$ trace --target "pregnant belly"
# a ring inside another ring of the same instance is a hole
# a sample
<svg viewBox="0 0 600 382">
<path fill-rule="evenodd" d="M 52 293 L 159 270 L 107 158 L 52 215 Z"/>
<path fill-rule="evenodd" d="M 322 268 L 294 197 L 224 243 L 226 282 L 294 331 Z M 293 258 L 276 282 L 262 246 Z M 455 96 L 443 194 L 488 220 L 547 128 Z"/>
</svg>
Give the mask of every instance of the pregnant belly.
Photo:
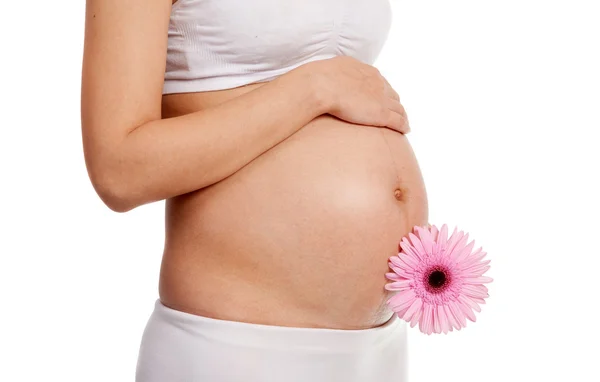
<svg viewBox="0 0 600 382">
<path fill-rule="evenodd" d="M 397 252 L 398 242 L 413 226 L 426 224 L 428 215 L 426 191 L 417 161 L 406 137 L 392 130 L 349 124 L 329 116 L 321 116 L 229 177 L 207 188 L 171 199 L 167 203 L 167 236 L 161 272 L 160 295 L 164 304 L 176 309 L 220 319 L 286 326 L 344 328 L 363 328 L 377 326 L 391 317 L 384 304 L 388 294 L 384 289 L 388 258 Z"/>
</svg>

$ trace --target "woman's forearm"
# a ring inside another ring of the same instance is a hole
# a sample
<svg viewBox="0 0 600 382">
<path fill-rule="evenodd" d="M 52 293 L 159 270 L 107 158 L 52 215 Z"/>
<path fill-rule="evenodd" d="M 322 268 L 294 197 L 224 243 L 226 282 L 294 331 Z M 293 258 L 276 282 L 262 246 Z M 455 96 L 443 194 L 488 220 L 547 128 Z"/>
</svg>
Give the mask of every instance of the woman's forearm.
<svg viewBox="0 0 600 382">
<path fill-rule="evenodd" d="M 309 71 L 299 68 L 248 93 L 212 108 L 173 118 L 151 121 L 136 128 L 104 154 L 100 164 L 102 169 L 93 183 L 99 195 L 108 206 L 115 211 L 124 212 L 143 204 L 168 198 L 203 188 L 226 178 L 272 147 L 284 140 L 316 117 L 327 112 L 326 102 L 321 98 Z"/>
</svg>

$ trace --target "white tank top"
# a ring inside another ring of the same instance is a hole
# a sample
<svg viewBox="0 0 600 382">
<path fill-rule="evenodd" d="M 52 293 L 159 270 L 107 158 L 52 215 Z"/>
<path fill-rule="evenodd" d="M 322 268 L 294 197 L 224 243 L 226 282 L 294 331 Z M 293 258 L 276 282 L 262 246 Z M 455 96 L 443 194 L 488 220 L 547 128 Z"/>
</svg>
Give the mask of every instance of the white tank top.
<svg viewBox="0 0 600 382">
<path fill-rule="evenodd" d="M 387 38 L 391 23 L 391 8 L 388 0 L 178 0 L 172 7 L 168 32 L 168 47 L 163 94 L 217 90 L 232 88 L 252 83 L 269 81 L 307 62 L 339 56 L 350 56 L 372 65 Z"/>
</svg>

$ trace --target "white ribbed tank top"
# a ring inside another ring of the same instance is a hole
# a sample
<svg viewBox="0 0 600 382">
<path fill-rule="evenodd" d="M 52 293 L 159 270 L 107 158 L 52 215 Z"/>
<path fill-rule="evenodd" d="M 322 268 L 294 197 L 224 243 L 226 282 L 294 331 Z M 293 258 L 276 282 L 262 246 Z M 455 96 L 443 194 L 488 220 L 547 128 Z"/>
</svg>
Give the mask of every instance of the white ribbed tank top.
<svg viewBox="0 0 600 382">
<path fill-rule="evenodd" d="M 168 32 L 168 49 L 163 94 L 217 90 L 232 88 L 252 83 L 269 81 L 307 62 L 343 55 L 350 56 L 370 64 L 374 62 L 387 38 L 391 23 L 391 8 L 388 0 L 178 0 L 172 7 Z"/>
</svg>

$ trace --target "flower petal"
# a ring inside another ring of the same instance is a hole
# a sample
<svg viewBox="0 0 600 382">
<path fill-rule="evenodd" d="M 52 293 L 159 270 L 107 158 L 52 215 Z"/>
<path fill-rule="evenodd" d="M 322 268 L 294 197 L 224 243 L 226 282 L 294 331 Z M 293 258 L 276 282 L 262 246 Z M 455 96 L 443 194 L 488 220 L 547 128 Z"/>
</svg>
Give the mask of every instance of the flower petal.
<svg viewBox="0 0 600 382">
<path fill-rule="evenodd" d="M 392 305 L 399 305 L 407 303 L 409 303 L 410 306 L 416 297 L 415 293 L 411 290 L 408 291 L 403 293 L 399 293 L 390 298 L 389 300 Z"/>
<path fill-rule="evenodd" d="M 415 252 L 421 260 L 422 260 L 427 257 L 427 253 L 424 248 L 421 242 L 417 236 L 409 232 L 409 236 L 412 244 L 415 249 Z"/>
<path fill-rule="evenodd" d="M 472 240 L 466 247 L 461 250 L 459 256 L 458 254 L 455 261 L 461 263 L 462 262 L 472 254 L 472 251 L 475 244 L 475 240 Z"/>
<path fill-rule="evenodd" d="M 458 305 L 461 310 L 466 317 L 467 318 L 471 321 L 474 322 L 476 321 L 476 317 L 474 313 L 470 307 L 469 306 L 462 303 L 459 303 Z"/>
<path fill-rule="evenodd" d="M 443 333 L 446 334 L 448 333 L 450 326 L 448 319 L 448 318 L 444 309 L 444 305 L 439 305 L 437 306 L 438 314 L 438 318 L 440 322 L 440 326 Z"/>
<path fill-rule="evenodd" d="M 456 328 L 457 330 L 461 327 L 459 322 L 458 321 L 454 316 L 450 310 L 449 306 L 448 305 L 444 305 L 444 309 L 446 316 L 448 319 L 451 328 L 452 330 L 452 327 Z"/>
<path fill-rule="evenodd" d="M 436 226 L 434 225 L 433 224 L 430 228 L 431 235 L 437 247 L 437 239 L 439 232 Z"/>
<path fill-rule="evenodd" d="M 463 279 L 463 283 L 473 285 L 478 285 L 484 283 L 489 283 L 493 281 L 493 279 L 489 277 L 485 276 L 479 276 L 477 277 L 471 277 L 465 278 Z"/>
<path fill-rule="evenodd" d="M 470 234 L 466 233 L 461 238 L 452 249 L 452 253 L 448 256 L 453 260 L 451 261 L 457 261 L 457 259 L 461 254 L 466 245 L 467 242 Z"/>
<path fill-rule="evenodd" d="M 400 281 L 396 281 L 389 283 L 385 284 L 385 289 L 389 291 L 406 291 L 411 289 L 411 285 L 412 281 L 410 280 L 398 280 Z"/>
<path fill-rule="evenodd" d="M 478 263 L 482 263 L 483 258 L 487 255 L 487 252 L 479 252 L 481 253 L 477 253 L 473 254 L 469 257 L 463 261 L 463 266 L 466 266 Z M 485 264 L 489 264 L 490 260 L 486 260 Z"/>
<path fill-rule="evenodd" d="M 405 238 L 401 243 L 401 247 L 404 252 L 407 256 L 402 256 L 400 257 L 404 259 L 404 258 L 408 257 L 413 261 L 419 261 L 423 260 L 421 255 L 419 254 L 417 249 L 412 246 Z"/>
<path fill-rule="evenodd" d="M 432 321 L 433 319 L 432 314 L 433 310 L 431 305 L 425 302 L 424 307 L 424 313 L 420 323 L 419 328 L 423 333 L 428 334 L 428 335 L 432 333 L 433 328 Z"/>
<path fill-rule="evenodd" d="M 403 279 L 412 279 L 411 273 L 407 272 L 407 270 L 403 267 L 405 266 L 398 266 L 391 264 L 389 264 L 389 268 L 397 275 Z"/>
<path fill-rule="evenodd" d="M 405 271 L 401 268 L 397 266 L 390 262 L 391 263 L 388 263 L 389 268 L 395 273 L 401 277 L 404 272 Z"/>
<path fill-rule="evenodd" d="M 466 296 L 471 297 L 480 298 L 484 298 L 489 297 L 487 290 L 484 285 L 474 285 L 464 284 L 462 287 L 462 291 Z"/>
<path fill-rule="evenodd" d="M 448 239 L 448 228 L 446 224 L 443 224 L 437 237 L 438 250 L 442 250 L 446 246 Z"/>
<path fill-rule="evenodd" d="M 466 319 L 464 315 L 461 311 L 456 302 L 453 302 L 448 305 L 452 314 L 456 320 L 460 325 L 458 329 L 462 327 L 466 327 Z"/>
<path fill-rule="evenodd" d="M 414 319 L 413 315 L 414 316 L 417 316 L 417 312 L 422 308 L 423 304 L 422 300 L 420 298 L 416 298 L 412 304 L 406 312 L 402 318 L 408 322 Z"/>
<path fill-rule="evenodd" d="M 421 227 L 418 227 L 419 237 L 422 245 L 426 253 L 430 256 L 434 254 L 434 248 L 435 244 L 434 239 L 431 234 L 430 231 Z"/>
<path fill-rule="evenodd" d="M 438 315 L 438 310 L 436 305 L 432 305 L 432 310 L 433 328 L 434 333 L 441 333 L 441 329 L 440 318 Z"/>
<path fill-rule="evenodd" d="M 479 275 L 477 276 L 483 275 L 486 271 L 490 269 L 490 266 L 485 264 L 478 264 L 472 266 L 468 268 L 462 268 L 461 271 L 468 274 L 475 275 Z"/>
<path fill-rule="evenodd" d="M 423 313 L 423 311 L 422 310 L 418 310 L 414 315 L 410 323 L 410 327 L 413 328 L 419 323 L 422 317 Z"/>
<path fill-rule="evenodd" d="M 419 267 L 419 259 L 416 255 L 412 254 L 403 254 L 397 258 L 403 263 L 403 268 L 405 268 L 408 272 L 408 270 L 413 271 Z"/>
<path fill-rule="evenodd" d="M 481 308 L 476 302 L 469 298 L 463 295 L 459 295 L 458 298 L 458 300 L 462 302 L 463 304 L 467 305 L 477 312 L 481 312 Z"/>
<path fill-rule="evenodd" d="M 389 262 L 399 267 L 402 267 L 403 263 L 399 260 L 399 256 L 395 255 L 389 258 Z"/>
<path fill-rule="evenodd" d="M 396 312 L 399 317 L 403 317 L 407 310 L 409 309 L 413 302 L 415 297 L 416 297 L 412 291 L 409 292 L 397 294 L 393 297 L 388 300 L 388 304 L 394 312 Z"/>
<path fill-rule="evenodd" d="M 444 252 L 448 255 L 450 255 L 452 250 L 456 244 L 464 234 L 462 231 L 457 231 L 457 230 L 456 226 L 452 234 L 448 240 L 445 247 L 446 251 Z"/>
</svg>

